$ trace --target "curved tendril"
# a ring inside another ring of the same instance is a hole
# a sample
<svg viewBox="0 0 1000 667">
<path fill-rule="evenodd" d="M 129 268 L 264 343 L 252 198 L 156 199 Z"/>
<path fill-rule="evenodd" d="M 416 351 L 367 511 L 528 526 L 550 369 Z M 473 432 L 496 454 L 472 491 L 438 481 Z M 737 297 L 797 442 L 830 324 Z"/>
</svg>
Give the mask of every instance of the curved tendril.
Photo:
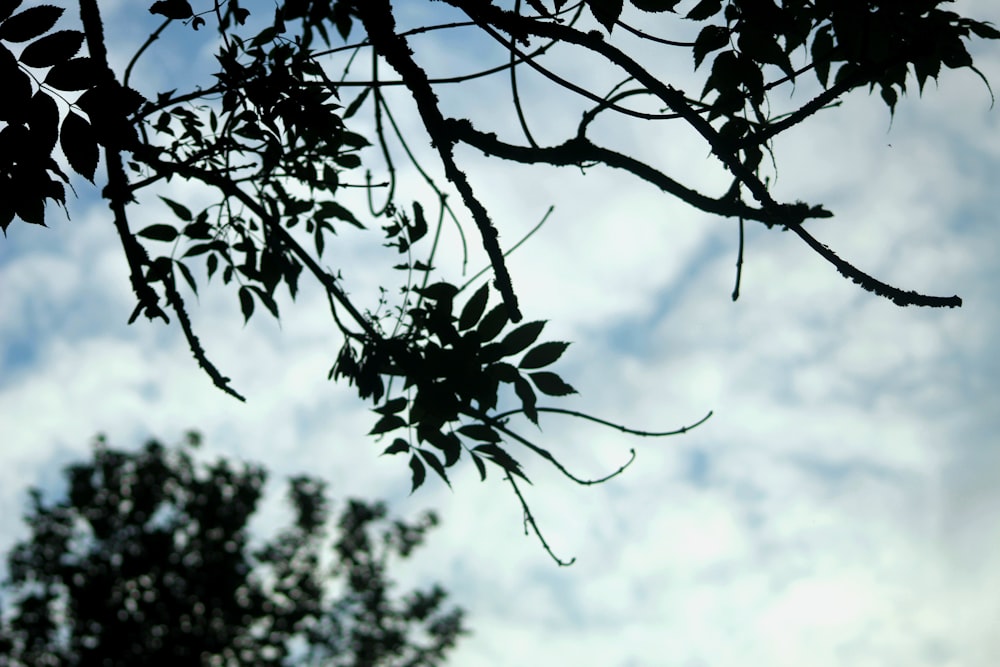
<svg viewBox="0 0 1000 667">
<path fill-rule="evenodd" d="M 133 68 L 141 56 L 159 37 L 159 36 L 173 20 L 168 18 L 155 30 L 139 48 L 133 56 L 126 67 L 123 76 L 122 86 L 127 87 Z"/>
<path fill-rule="evenodd" d="M 547 221 L 550 216 L 553 212 L 555 207 L 550 205 L 543 217 L 536 225 L 511 247 L 502 254 L 505 258 L 509 256 L 540 229 Z M 477 280 L 481 276 L 490 270 L 491 267 L 487 265 L 470 278 L 462 285 L 458 289 L 458 293 L 462 292 Z"/>
<path fill-rule="evenodd" d="M 518 54 L 526 64 L 561 87 L 600 104 L 606 101 L 595 93 L 569 81 L 536 62 L 534 58 L 529 58 L 518 49 L 513 40 L 507 40 L 490 26 L 483 23 L 480 28 L 492 37 L 499 43 Z M 651 114 L 637 111 L 615 105 L 608 105 L 608 108 L 625 115 L 647 120 L 653 120 L 676 117 L 676 115 Z"/>
<path fill-rule="evenodd" d="M 646 431 L 634 429 L 583 413 L 573 410 L 561 408 L 543 407 L 535 407 L 538 412 L 562 414 L 579 418 L 611 428 L 626 434 L 642 437 L 665 437 L 683 434 L 701 425 L 713 416 L 714 411 L 710 411 L 700 419 L 693 423 L 670 431 Z M 524 414 L 524 409 L 516 409 L 493 415 L 489 418 L 498 421 L 517 414 Z"/>
<path fill-rule="evenodd" d="M 504 424 L 500 423 L 496 418 L 481 414 L 473 414 L 477 419 L 521 443 L 535 453 L 548 461 L 567 478 L 578 484 L 586 486 L 604 483 L 619 475 L 633 463 L 636 457 L 635 449 L 630 449 L 630 457 L 619 469 L 603 477 L 589 480 L 578 477 L 572 473 L 563 465 L 548 451 L 515 432 Z"/>
<path fill-rule="evenodd" d="M 377 87 L 373 91 L 374 112 L 376 128 L 376 134 L 381 151 L 387 166 L 389 184 L 384 205 L 376 211 L 372 203 L 372 189 L 368 188 L 368 196 L 369 210 L 375 218 L 385 213 L 393 205 L 396 182 L 396 171 L 388 145 L 385 139 L 384 126 L 382 120 L 383 109 L 387 107 L 385 101 Z M 367 175 L 371 172 L 366 172 L 366 179 Z"/>
<path fill-rule="evenodd" d="M 628 32 L 644 40 L 669 46 L 674 46 L 687 48 L 691 48 L 695 46 L 695 42 L 686 42 L 670 40 L 652 35 L 638 29 L 618 19 L 615 24 Z"/>
<path fill-rule="evenodd" d="M 512 64 L 508 63 L 491 67 L 466 74 L 457 75 L 449 77 L 429 78 L 429 82 L 433 85 L 444 85 L 455 84 L 486 77 L 504 72 L 510 68 Z M 513 66 L 524 65 L 527 61 L 542 55 L 560 42 L 556 40 L 548 40 L 547 42 L 533 51 L 523 54 L 519 51 L 515 53 L 516 59 Z M 349 87 L 377 85 L 372 80 L 350 81 L 343 79 L 337 85 Z M 406 82 L 401 79 L 396 80 L 386 80 L 376 83 L 380 87 L 404 86 Z M 365 42 L 346 47 L 342 47 L 330 52 L 324 52 L 316 55 L 323 55 L 337 51 L 347 50 L 351 48 L 359 49 L 371 45 Z M 461 25 L 476 25 L 469 22 Z M 404 37 L 409 33 L 403 33 Z"/>
<path fill-rule="evenodd" d="M 586 129 L 596 118 L 598 114 L 605 110 L 615 107 L 617 101 L 636 95 L 650 95 L 649 91 L 643 88 L 639 88 L 620 92 L 616 94 L 615 91 L 633 79 L 628 77 L 617 85 L 603 98 L 601 102 L 584 112 L 577 130 L 577 136 L 584 136 L 586 133 Z"/>
<path fill-rule="evenodd" d="M 564 567 L 572 565 L 576 560 L 574 556 L 567 561 L 563 560 L 556 556 L 544 537 L 533 516 L 528 505 L 512 475 L 508 474 L 505 479 L 509 481 L 521 505 L 523 513 L 525 528 L 525 534 L 528 534 L 528 526 L 530 526 L 543 547 L 553 560 L 560 566 Z"/>
<path fill-rule="evenodd" d="M 447 195 L 440 188 L 423 167 L 412 151 L 397 123 L 387 103 L 384 108 L 385 115 L 393 129 L 394 133 L 410 162 L 437 196 L 443 208 L 454 223 L 459 234 L 463 253 L 463 271 L 468 262 L 468 246 L 464 231 L 461 224 L 453 210 L 447 202 Z"/>
<path fill-rule="evenodd" d="M 744 218 L 739 216 L 738 221 L 739 229 L 738 244 L 738 251 L 736 263 L 736 269 L 734 289 L 732 293 L 732 299 L 734 302 L 738 300 L 740 293 L 741 280 L 744 255 Z"/>
<path fill-rule="evenodd" d="M 512 100 L 518 120 L 527 141 L 534 148 L 539 147 L 528 126 L 521 102 L 516 75 L 516 66 L 517 54 L 512 40 L 509 52 L 509 76 Z M 514 9 L 515 13 L 520 13 L 521 1 L 516 0 Z"/>
<path fill-rule="evenodd" d="M 199 365 L 211 379 L 216 387 L 242 402 L 246 401 L 245 397 L 236 391 L 230 384 L 230 378 L 223 376 L 208 358 L 206 353 L 194 331 L 182 298 L 176 288 L 173 271 L 173 261 L 170 270 L 163 278 L 167 301 L 177 316 L 189 348 Z"/>
</svg>

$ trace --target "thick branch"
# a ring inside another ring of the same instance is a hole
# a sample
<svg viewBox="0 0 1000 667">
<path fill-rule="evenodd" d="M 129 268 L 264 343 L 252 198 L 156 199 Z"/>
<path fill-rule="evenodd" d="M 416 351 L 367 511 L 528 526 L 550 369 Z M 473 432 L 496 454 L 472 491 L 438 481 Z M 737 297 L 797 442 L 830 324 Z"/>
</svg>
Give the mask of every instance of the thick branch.
<svg viewBox="0 0 1000 667">
<path fill-rule="evenodd" d="M 416 104 L 418 111 L 440 157 L 447 177 L 457 188 L 478 227 L 486 250 L 495 273 L 495 284 L 507 306 L 509 319 L 515 323 L 522 319 L 518 303 L 498 240 L 498 234 L 485 208 L 475 195 L 466 175 L 457 167 L 453 152 L 453 141 L 448 139 L 443 115 L 438 107 L 436 96 L 426 74 L 415 61 L 405 38 L 396 33 L 392 8 L 388 0 L 355 0 L 354 9 L 362 21 L 373 47 L 404 80 Z"/>
<path fill-rule="evenodd" d="M 962 299 L 956 295 L 944 297 L 925 295 L 912 291 L 905 291 L 887 284 L 863 272 L 839 257 L 828 247 L 821 243 L 797 224 L 787 226 L 808 244 L 811 248 L 836 267 L 839 272 L 866 290 L 889 299 L 899 306 L 914 305 L 932 307 L 961 307 Z"/>
<path fill-rule="evenodd" d="M 247 399 L 230 386 L 230 378 L 223 376 L 208 358 L 206 353 L 194 331 L 182 298 L 176 288 L 172 268 L 163 278 L 167 300 L 177 315 L 184 335 L 191 351 L 198 364 L 208 375 L 216 387 L 243 402 Z"/>
<path fill-rule="evenodd" d="M 760 208 L 754 208 L 735 198 L 711 198 L 685 186 L 645 163 L 629 156 L 593 144 L 588 138 L 578 136 L 559 145 L 534 148 L 509 144 L 501 141 L 494 134 L 477 131 L 469 121 L 448 120 L 447 125 L 450 136 L 494 156 L 513 161 L 530 164 L 542 163 L 557 166 L 571 166 L 589 162 L 595 162 L 630 172 L 663 191 L 705 212 L 726 217 L 741 217 L 762 222 L 770 226 L 777 222 L 774 212 Z M 819 206 L 810 207 L 798 204 L 789 206 L 775 205 L 790 214 L 793 208 L 800 222 L 810 218 L 831 218 L 833 214 Z"/>
<path fill-rule="evenodd" d="M 801 205 L 780 205 L 770 194 L 765 183 L 739 160 L 735 147 L 724 141 L 715 128 L 690 106 L 682 92 L 662 82 L 625 53 L 605 41 L 599 34 L 595 36 L 558 23 L 533 20 L 489 4 L 467 0 L 444 0 L 462 10 L 481 26 L 494 26 L 510 34 L 512 40 L 523 39 L 529 34 L 583 47 L 598 54 L 627 73 L 680 116 L 708 142 L 713 153 L 748 190 L 771 216 L 771 221 L 791 229 L 811 247 L 836 267 L 841 274 L 849 278 L 867 290 L 890 299 L 899 306 L 913 305 L 954 307 L 962 304 L 958 297 L 935 297 L 902 290 L 883 283 L 843 260 L 801 228 Z M 802 109 L 801 116 L 794 115 L 785 121 L 786 126 L 798 122 L 826 104 L 828 95 L 837 95 L 835 86 Z"/>
<path fill-rule="evenodd" d="M 148 319 L 161 318 L 166 322 L 170 320 L 158 304 L 159 298 L 155 291 L 144 278 L 143 270 L 151 264 L 148 254 L 129 229 L 125 208 L 130 198 L 127 179 L 119 150 L 115 146 L 105 145 L 105 159 L 109 181 L 103 193 L 113 214 L 115 227 L 123 246 L 130 271 L 130 282 L 140 303 L 129 322 L 132 322 L 143 309 Z M 108 63 L 107 51 L 104 43 L 103 26 L 96 0 L 80 0 L 81 21 L 85 32 L 90 57 L 102 72 L 102 80 L 98 85 L 111 91 L 119 85 Z M 119 116 L 113 119 L 112 127 L 121 128 L 127 124 L 122 112 L 113 106 L 106 113 Z"/>
<path fill-rule="evenodd" d="M 619 49 L 606 42 L 600 35 L 595 36 L 570 27 L 554 23 L 533 20 L 494 6 L 468 0 L 445 0 L 450 4 L 462 10 L 481 26 L 495 26 L 511 35 L 513 39 L 530 34 L 584 47 L 598 54 L 630 75 L 694 128 L 709 144 L 716 157 L 737 177 L 743 182 L 754 197 L 765 207 L 777 207 L 777 203 L 770 195 L 765 185 L 752 171 L 742 164 L 726 142 L 722 140 L 715 128 L 688 104 L 682 92 L 658 79 L 637 62 Z"/>
</svg>

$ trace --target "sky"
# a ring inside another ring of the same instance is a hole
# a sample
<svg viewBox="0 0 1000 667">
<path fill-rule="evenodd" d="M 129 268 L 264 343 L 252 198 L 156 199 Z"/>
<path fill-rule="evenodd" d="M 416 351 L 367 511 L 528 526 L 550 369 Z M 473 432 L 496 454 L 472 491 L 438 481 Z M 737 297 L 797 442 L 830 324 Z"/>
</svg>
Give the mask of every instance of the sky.
<svg viewBox="0 0 1000 667">
<path fill-rule="evenodd" d="M 48 229 L 15 223 L 0 244 L 0 550 L 27 535 L 19 520 L 30 484 L 58 494 L 62 466 L 88 457 L 94 434 L 105 433 L 114 447 L 138 448 L 149 436 L 176 443 L 189 428 L 204 433 L 206 453 L 264 463 L 275 483 L 256 523 L 262 531 L 281 522 L 281 478 L 305 472 L 327 478 L 335 496 L 386 499 L 402 517 L 433 507 L 443 520 L 423 550 L 393 572 L 403 588 L 437 580 L 466 611 L 473 634 L 459 643 L 450 665 L 502 667 L 541 664 L 676 667 L 992 666 L 1000 656 L 1000 441 L 1000 308 L 996 297 L 1000 158 L 1000 114 L 982 81 L 969 71 L 946 71 L 938 84 L 903 99 L 892 118 L 879 98 L 858 93 L 777 139 L 773 193 L 781 200 L 823 203 L 836 217 L 810 224 L 815 236 L 860 268 L 897 287 L 964 298 L 960 310 L 902 309 L 851 284 L 793 235 L 748 223 L 740 299 L 732 302 L 738 232 L 734 221 L 713 218 L 611 170 L 512 166 L 464 149 L 457 152 L 509 247 L 555 206 L 547 223 L 508 262 L 527 319 L 547 319 L 546 339 L 574 342 L 556 370 L 581 393 L 559 404 L 640 429 L 672 429 L 714 416 L 689 434 L 660 440 L 636 439 L 586 423 L 543 414 L 541 431 L 522 427 L 578 475 L 597 477 L 617 469 L 635 448 L 637 460 L 624 474 L 601 486 L 578 487 L 526 452 L 517 452 L 534 484 L 525 493 L 553 551 L 576 564 L 559 569 L 523 527 L 518 502 L 496 474 L 481 484 L 472 466 L 458 465 L 450 489 L 432 480 L 411 496 L 405 461 L 377 455 L 385 445 L 366 437 L 374 416 L 349 388 L 325 380 L 340 345 L 319 290 L 305 288 L 296 302 L 283 301 L 281 323 L 257 315 L 244 327 L 235 295 L 204 282 L 191 316 L 209 355 L 248 400 L 244 405 L 215 389 L 194 363 L 178 330 L 142 320 L 126 325 L 134 304 L 120 247 L 95 189 L 79 181 L 69 220 L 54 210 Z M 674 123 L 612 122 L 596 124 L 597 136 L 619 150 L 646 157 L 687 182 L 718 191 L 726 187 L 706 148 Z M 375 297 L 377 286 L 397 287 L 401 276 L 371 268 L 396 260 L 375 233 L 344 229 L 332 241 L 323 263 L 342 270 L 352 295 Z M 209 39 L 176 25 L 139 64 L 136 81 L 153 92 L 212 62 Z M 441 90 L 442 106 L 514 141 L 519 137 L 506 83 L 496 80 Z M 523 76 L 525 110 L 539 143 L 564 138 L 584 106 L 536 77 Z M 430 34 L 414 45 L 429 71 L 464 72 L 499 56 L 471 34 Z M 117 72 L 154 24 L 137 3 L 102 2 Z M 617 82 L 587 60 L 557 51 L 552 61 L 561 73 L 604 90 Z M 681 58 L 652 60 L 674 84 L 695 91 L 701 73 Z M 995 86 L 1000 80 L 1000 51 L 995 44 L 973 44 L 977 66 Z M 440 270 L 452 281 L 462 280 L 457 236 L 447 232 Z M 397 114 L 418 152 L 430 150 L 405 100 L 397 96 Z M 136 228 L 169 218 L 151 195 L 130 212 Z M 971 17 L 1000 22 L 996 3 L 969 0 L 952 8 Z M 176 181 L 159 194 L 195 203 L 204 195 Z M 402 199 L 426 197 L 411 170 L 402 170 Z M 803 80 L 790 100 L 773 94 L 774 107 L 807 99 L 815 84 Z M 417 24 L 439 3 L 411 3 L 405 20 Z M 467 277 L 486 261 L 473 247 Z M 671 19 L 661 34 L 684 36 Z"/>
</svg>

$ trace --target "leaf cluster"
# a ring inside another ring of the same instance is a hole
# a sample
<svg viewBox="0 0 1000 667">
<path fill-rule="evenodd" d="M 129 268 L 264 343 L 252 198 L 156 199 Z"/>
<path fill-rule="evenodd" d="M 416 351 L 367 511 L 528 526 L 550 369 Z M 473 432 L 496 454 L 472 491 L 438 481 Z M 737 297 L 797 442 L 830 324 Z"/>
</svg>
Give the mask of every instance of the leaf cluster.
<svg viewBox="0 0 1000 667">
<path fill-rule="evenodd" d="M 504 386 L 511 388 L 520 404 L 520 411 L 533 423 L 538 425 L 537 392 L 551 396 L 564 396 L 577 392 L 557 374 L 543 369 L 559 359 L 570 343 L 562 342 L 537 342 L 546 322 L 533 321 L 512 328 L 500 337 L 510 321 L 504 303 L 489 308 L 489 284 L 481 285 L 456 314 L 454 305 L 459 288 L 445 281 L 414 289 L 419 298 L 418 304 L 408 310 L 409 326 L 404 334 L 388 339 L 366 340 L 357 351 L 357 342 L 346 342 L 331 372 L 334 377 L 344 377 L 357 386 L 362 397 L 381 402 L 374 410 L 380 416 L 369 434 L 382 435 L 404 430 L 410 437 L 396 437 L 384 454 L 409 453 L 413 491 L 424 482 L 426 465 L 448 483 L 446 470 L 460 460 L 463 450 L 468 452 L 483 479 L 487 475 L 483 458 L 500 466 L 505 472 L 525 478 L 519 463 L 499 445 L 509 431 L 505 421 L 489 415 L 498 408 Z M 400 395 L 387 396 L 385 386 L 394 377 L 403 381 Z"/>
<path fill-rule="evenodd" d="M 72 170 L 93 183 L 98 160 L 98 144 L 127 144 L 134 131 L 111 120 L 107 107 L 120 110 L 122 118 L 134 112 L 142 100 L 141 96 L 104 76 L 98 64 L 89 57 L 79 55 L 85 34 L 74 30 L 53 30 L 65 10 L 57 6 L 44 4 L 17 11 L 21 4 L 20 0 L 11 0 L 0 5 L 0 83 L 5 99 L 0 108 L 0 160 L 0 226 L 4 233 L 15 217 L 32 224 L 44 225 L 44 207 L 49 200 L 65 208 L 68 177 L 54 156 L 57 143 Z M 22 46 L 18 55 L 11 49 Z"/>
</svg>

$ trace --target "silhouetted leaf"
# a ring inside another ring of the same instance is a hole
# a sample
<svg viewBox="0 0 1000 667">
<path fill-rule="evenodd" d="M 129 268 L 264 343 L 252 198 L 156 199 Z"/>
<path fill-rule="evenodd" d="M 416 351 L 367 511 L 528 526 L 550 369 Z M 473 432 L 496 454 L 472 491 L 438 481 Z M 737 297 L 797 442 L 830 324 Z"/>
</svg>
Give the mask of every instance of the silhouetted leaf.
<svg viewBox="0 0 1000 667">
<path fill-rule="evenodd" d="M 411 494 L 419 488 L 424 482 L 426 474 L 425 468 L 419 459 L 416 454 L 415 454 L 410 457 L 409 464 L 411 471 Z"/>
<path fill-rule="evenodd" d="M 45 36 L 31 43 L 25 48 L 20 57 L 21 62 L 32 67 L 40 68 L 52 66 L 70 59 L 77 54 L 83 42 L 84 34 L 77 31 L 66 30 L 53 33 Z"/>
<path fill-rule="evenodd" d="M 522 351 L 535 342 L 543 329 L 545 325 L 545 321 L 535 321 L 524 324 L 518 327 L 506 335 L 500 343 L 504 350 L 504 356 L 514 355 Z"/>
<path fill-rule="evenodd" d="M 759 63 L 765 63 L 779 66 L 790 77 L 794 72 L 788 57 L 779 44 L 774 34 L 766 29 L 751 28 L 750 26 L 744 26 L 739 35 L 738 45 L 742 53 Z"/>
<path fill-rule="evenodd" d="M 22 4 L 22 0 L 3 0 L 0 4 L 0 21 L 4 21 Z"/>
<path fill-rule="evenodd" d="M 373 411 L 379 414 L 386 415 L 395 414 L 404 410 L 409 403 L 408 399 L 405 397 L 397 397 L 374 409 Z"/>
<path fill-rule="evenodd" d="M 586 3 L 589 7 L 596 20 L 610 33 L 621 14 L 623 10 L 623 0 L 586 0 Z"/>
<path fill-rule="evenodd" d="M 898 95 L 895 89 L 890 86 L 882 85 L 880 92 L 883 101 L 889 106 L 891 115 L 894 115 L 895 106 L 898 100 Z"/>
<path fill-rule="evenodd" d="M 193 239 L 210 239 L 212 236 L 212 226 L 206 222 L 195 222 L 185 226 L 183 232 L 186 237 Z"/>
<path fill-rule="evenodd" d="M 973 64 L 973 59 L 960 39 L 955 39 L 949 45 L 942 55 L 941 61 L 947 68 L 956 69 L 966 67 L 971 67 Z"/>
<path fill-rule="evenodd" d="M 153 240 L 166 242 L 170 242 L 176 239 L 178 235 L 177 229 L 170 225 L 164 224 L 153 224 L 136 233 L 136 235 Z"/>
<path fill-rule="evenodd" d="M 726 27 L 720 26 L 710 25 L 703 28 L 700 32 L 694 43 L 693 52 L 695 67 L 697 69 L 703 61 L 705 56 L 712 51 L 728 46 L 730 33 Z"/>
<path fill-rule="evenodd" d="M 31 77 L 25 72 L 18 70 L 16 62 L 14 62 L 14 71 L 3 79 L 8 83 L 4 88 L 4 103 L 0 105 L 0 121 L 7 123 L 23 123 L 28 113 L 28 106 L 32 97 Z"/>
<path fill-rule="evenodd" d="M 482 343 L 488 342 L 497 336 L 508 322 L 507 310 L 504 304 L 500 304 L 488 312 L 479 323 L 476 330 L 479 338 Z"/>
<path fill-rule="evenodd" d="M 414 210 L 414 219 L 413 223 L 407 227 L 407 234 L 410 244 L 415 243 L 425 236 L 428 231 L 428 225 L 424 213 L 423 208 L 418 202 L 414 202 L 413 206 Z"/>
<path fill-rule="evenodd" d="M 178 260 L 175 260 L 175 265 L 180 271 L 183 277 L 193 292 L 197 295 L 197 287 L 194 278 L 189 269 L 184 263 Z"/>
<path fill-rule="evenodd" d="M 191 257 L 203 254 L 210 251 L 224 252 L 229 249 L 227 245 L 224 241 L 218 240 L 210 242 L 192 245 L 184 254 L 183 257 Z M 231 270 L 231 267 L 227 267 L 227 270 Z"/>
<path fill-rule="evenodd" d="M 470 452 L 470 455 L 479 473 L 481 481 L 485 481 L 486 477 L 486 469 L 485 465 L 479 456 L 477 456 L 474 452 Z"/>
<path fill-rule="evenodd" d="M 31 132 L 32 151 L 41 154 L 50 154 L 56 143 L 59 133 L 59 112 L 55 100 L 40 88 L 31 99 L 28 105 L 28 125 Z"/>
<path fill-rule="evenodd" d="M 849 62 L 840 67 L 834 77 L 834 85 L 844 85 L 855 86 L 859 85 L 863 79 L 863 68 L 855 63 Z"/>
<path fill-rule="evenodd" d="M 8 18 L 0 25 L 0 40 L 12 42 L 22 42 L 27 41 L 48 31 L 56 22 L 65 10 L 52 5 L 41 5 L 30 8 Z"/>
<path fill-rule="evenodd" d="M 333 20 L 338 32 L 343 40 L 347 40 L 351 31 L 353 20 L 347 2 L 335 2 L 333 6 Z M 324 37 L 327 35 L 324 31 Z M 328 38 L 326 43 L 329 44 Z"/>
<path fill-rule="evenodd" d="M 334 157 L 334 161 L 340 166 L 349 169 L 359 167 L 361 164 L 361 158 L 355 153 L 342 153 Z"/>
<path fill-rule="evenodd" d="M 190 210 L 185 206 L 177 202 L 163 196 L 159 196 L 160 199 L 170 207 L 176 217 L 185 222 L 190 222 L 193 220 L 193 216 Z"/>
<path fill-rule="evenodd" d="M 0 106 L 0 121 L 19 123 L 23 122 L 28 113 L 29 103 L 34 94 L 30 76 L 25 72 L 20 70 L 12 54 L 0 44 L 0 91 L 3 90 L 4 102 Z"/>
<path fill-rule="evenodd" d="M 193 10 L 188 0 L 157 0 L 149 9 L 149 13 L 162 15 L 168 18 L 181 20 L 189 18 L 193 16 Z"/>
<path fill-rule="evenodd" d="M 372 89 L 369 87 L 365 87 L 362 91 L 346 108 L 343 114 L 342 118 L 347 119 L 351 117 L 356 113 L 363 103 Z"/>
<path fill-rule="evenodd" d="M 445 301 L 453 298 L 457 294 L 458 290 L 455 285 L 445 282 L 439 282 L 434 284 L 430 285 L 425 288 L 417 288 L 414 291 L 425 298 L 435 301 Z"/>
<path fill-rule="evenodd" d="M 97 67 L 92 59 L 88 57 L 80 57 L 58 63 L 51 68 L 44 79 L 44 83 L 53 88 L 64 91 L 85 90 L 94 86 L 97 82 Z"/>
<path fill-rule="evenodd" d="M 501 343 L 497 342 L 492 342 L 482 346 L 481 347 L 477 356 L 479 361 L 484 364 L 489 364 L 499 360 L 506 355 L 505 349 Z"/>
<path fill-rule="evenodd" d="M 491 376 L 502 382 L 509 383 L 515 382 L 520 376 L 516 368 L 510 364 L 506 363 L 496 363 L 487 367 L 486 372 Z"/>
<path fill-rule="evenodd" d="M 15 202 L 15 212 L 17 216 L 27 223 L 45 226 L 44 219 L 44 194 L 42 188 L 46 182 L 39 180 L 29 185 L 35 186 L 30 189 L 20 192 Z"/>
<path fill-rule="evenodd" d="M 277 304 L 271 294 L 256 285 L 251 285 L 250 287 L 258 296 L 260 300 L 271 314 L 274 318 L 279 318 L 279 312 Z"/>
<path fill-rule="evenodd" d="M 514 383 L 515 393 L 521 401 L 523 410 L 528 419 L 537 425 L 538 423 L 538 415 L 536 407 L 537 398 L 530 384 L 523 377 L 519 376 Z"/>
<path fill-rule="evenodd" d="M 455 464 L 460 458 L 462 449 L 462 444 L 459 438 L 453 433 L 443 433 L 439 431 L 432 431 L 425 433 L 425 439 L 433 446 L 442 451 L 445 457 L 444 467 L 449 467 Z"/>
<path fill-rule="evenodd" d="M 996 29 L 989 22 L 972 21 L 969 26 L 972 32 L 978 37 L 988 39 L 1000 39 L 1000 30 Z"/>
<path fill-rule="evenodd" d="M 442 479 L 450 488 L 450 481 L 448 480 L 445 468 L 432 451 L 420 448 L 417 450 L 423 459 Z"/>
<path fill-rule="evenodd" d="M 832 33 L 832 28 L 828 25 L 818 30 L 813 40 L 810 51 L 811 56 L 815 67 L 816 75 L 820 83 L 827 88 L 834 44 Z"/>
<path fill-rule="evenodd" d="M 631 4 L 642 11 L 654 13 L 667 12 L 673 12 L 676 5 L 679 4 L 680 0 L 630 0 Z"/>
<path fill-rule="evenodd" d="M 464 306 L 460 314 L 458 327 L 461 332 L 472 327 L 478 322 L 482 315 L 488 302 L 489 290 L 489 286 L 487 282 L 477 290 Z"/>
<path fill-rule="evenodd" d="M 391 445 L 386 448 L 383 452 L 382 455 L 404 453 L 410 450 L 410 444 L 405 440 L 401 438 L 396 438 Z"/>
<path fill-rule="evenodd" d="M 685 18 L 693 20 L 704 20 L 713 16 L 722 10 L 722 0 L 701 0 L 696 6 L 689 11 Z"/>
<path fill-rule="evenodd" d="M 929 78 L 937 79 L 940 72 L 941 61 L 937 58 L 931 57 L 916 59 L 913 64 L 914 70 L 918 80 L 919 89 L 922 93 L 926 80 Z"/>
<path fill-rule="evenodd" d="M 471 451 L 487 456 L 496 463 L 500 465 L 504 470 L 520 477 L 530 483 L 528 479 L 522 471 L 519 463 L 502 448 L 494 444 L 484 444 L 476 447 Z M 483 473 L 484 478 L 486 473 Z"/>
<path fill-rule="evenodd" d="M 526 369 L 540 368 L 548 365 L 556 361 L 563 353 L 570 343 L 564 342 L 547 342 L 534 347 L 525 354 L 518 366 L 519 368 Z"/>
<path fill-rule="evenodd" d="M 555 396 L 563 396 L 578 393 L 572 386 L 564 382 L 561 377 L 553 372 L 537 372 L 529 373 L 529 376 L 539 390 L 546 395 Z"/>
<path fill-rule="evenodd" d="M 13 207 L 9 201 L 0 202 L 0 229 L 5 235 L 7 229 L 15 216 L 15 212 Z"/>
<path fill-rule="evenodd" d="M 501 436 L 492 428 L 484 424 L 468 424 L 457 429 L 458 432 L 471 439 L 483 442 L 501 442 Z"/>
<path fill-rule="evenodd" d="M 254 311 L 254 303 L 251 291 L 247 286 L 241 286 L 238 291 L 238 295 L 242 313 L 246 322 L 248 322 Z"/>
<path fill-rule="evenodd" d="M 61 147 L 72 169 L 93 183 L 99 155 L 98 146 L 90 123 L 80 115 L 71 110 L 63 121 L 59 135 Z"/>
<path fill-rule="evenodd" d="M 398 428 L 406 426 L 406 421 L 398 415 L 394 414 L 388 414 L 381 417 L 368 434 L 371 435 L 376 435 L 394 430 Z"/>
<path fill-rule="evenodd" d="M 317 218 L 327 219 L 331 218 L 343 220 L 361 229 L 365 229 L 364 225 L 355 217 L 353 213 L 337 202 L 331 201 L 324 201 L 319 203 L 316 214 Z"/>
</svg>

